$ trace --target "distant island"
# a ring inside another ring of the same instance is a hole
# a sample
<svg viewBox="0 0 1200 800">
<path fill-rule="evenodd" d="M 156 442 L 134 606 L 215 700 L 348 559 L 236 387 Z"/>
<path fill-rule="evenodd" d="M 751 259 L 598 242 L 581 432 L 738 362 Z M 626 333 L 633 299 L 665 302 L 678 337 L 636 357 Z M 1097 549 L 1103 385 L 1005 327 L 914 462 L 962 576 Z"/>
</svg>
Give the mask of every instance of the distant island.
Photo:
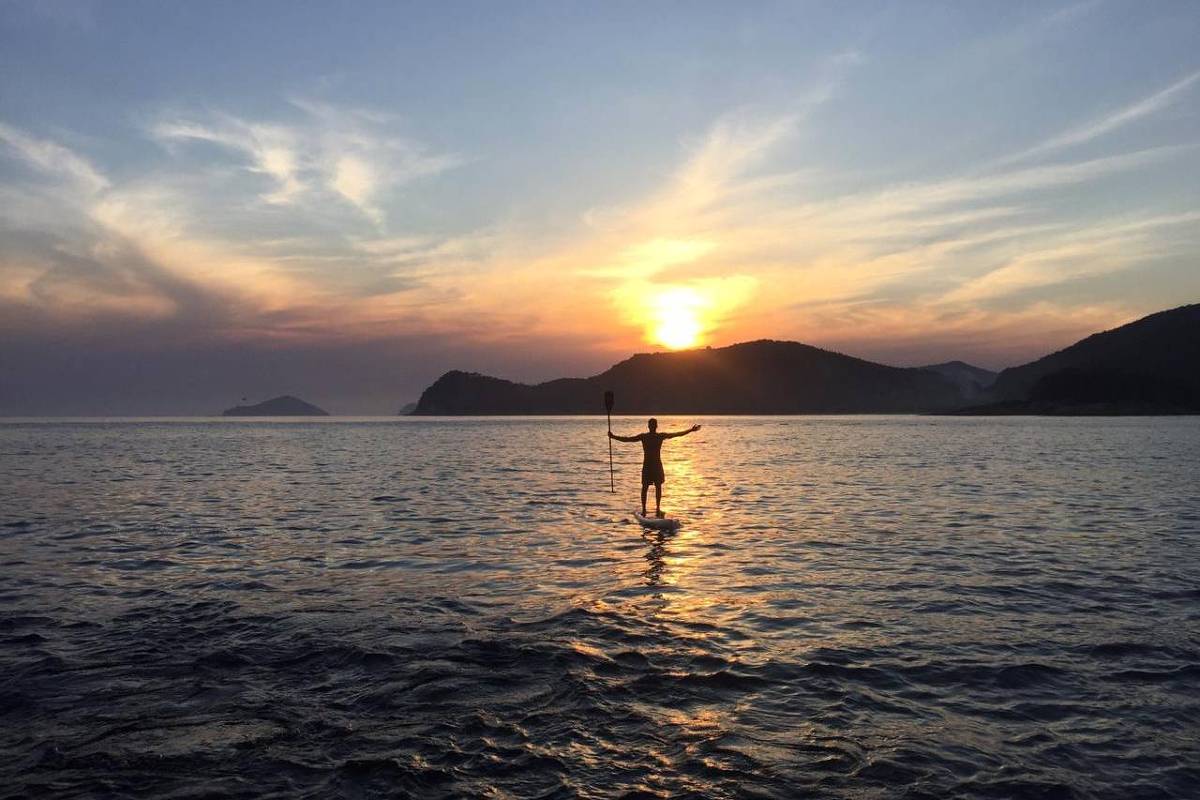
<svg viewBox="0 0 1200 800">
<path fill-rule="evenodd" d="M 796 342 L 761 340 L 723 347 L 636 355 L 593 377 L 558 379 L 532 385 L 456 370 L 445 373 L 422 393 L 413 415 L 601 414 L 603 391 L 616 392 L 619 413 L 738 414 L 902 413 L 1019 414 L 1200 414 L 1200 303 L 1157 313 L 1113 330 L 1091 336 L 1063 350 L 1033 362 L 996 373 L 958 361 L 921 367 L 892 367 Z"/>
<path fill-rule="evenodd" d="M 231 417 L 240 416 L 329 416 L 328 412 L 291 395 L 284 395 L 267 400 L 257 404 L 245 406 L 236 406 L 222 412 L 223 416 Z"/>
<path fill-rule="evenodd" d="M 398 412 L 399 417 L 413 414 L 417 408 L 417 402 L 408 402 L 403 405 Z"/>
</svg>

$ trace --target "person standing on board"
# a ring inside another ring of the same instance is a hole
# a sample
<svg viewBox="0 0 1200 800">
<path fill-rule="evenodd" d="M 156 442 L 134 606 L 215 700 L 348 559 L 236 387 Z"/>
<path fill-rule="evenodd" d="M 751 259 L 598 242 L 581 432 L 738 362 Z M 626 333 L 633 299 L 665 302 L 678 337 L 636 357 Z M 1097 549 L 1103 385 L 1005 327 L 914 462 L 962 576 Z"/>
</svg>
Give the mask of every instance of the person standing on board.
<svg viewBox="0 0 1200 800">
<path fill-rule="evenodd" d="M 658 420 L 652 417 L 648 422 L 648 431 L 632 436 L 618 436 L 609 431 L 608 436 L 617 441 L 630 443 L 641 442 L 644 452 L 641 487 L 641 500 L 642 514 L 646 515 L 646 503 L 648 487 L 653 484 L 655 488 L 656 516 L 660 518 L 664 517 L 661 507 L 662 486 L 665 476 L 661 456 L 662 442 L 667 439 L 681 437 L 701 429 L 701 425 L 693 425 L 690 429 L 678 432 L 664 433 L 657 432 Z"/>
</svg>

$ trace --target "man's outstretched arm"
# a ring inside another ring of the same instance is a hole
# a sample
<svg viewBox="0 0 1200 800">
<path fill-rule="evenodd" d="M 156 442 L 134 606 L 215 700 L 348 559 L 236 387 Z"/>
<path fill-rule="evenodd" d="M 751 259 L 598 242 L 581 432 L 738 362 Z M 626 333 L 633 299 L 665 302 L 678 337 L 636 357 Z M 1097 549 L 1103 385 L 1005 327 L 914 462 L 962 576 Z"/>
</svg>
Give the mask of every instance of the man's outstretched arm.
<svg viewBox="0 0 1200 800">
<path fill-rule="evenodd" d="M 622 436 L 614 434 L 609 430 L 608 435 L 609 437 L 615 440 L 623 442 L 634 442 L 639 441 L 638 436 Z"/>
<path fill-rule="evenodd" d="M 681 437 L 700 430 L 702 426 L 698 425 L 693 425 L 691 428 L 683 431 L 668 433 L 664 434 L 664 438 L 674 438 Z"/>
</svg>

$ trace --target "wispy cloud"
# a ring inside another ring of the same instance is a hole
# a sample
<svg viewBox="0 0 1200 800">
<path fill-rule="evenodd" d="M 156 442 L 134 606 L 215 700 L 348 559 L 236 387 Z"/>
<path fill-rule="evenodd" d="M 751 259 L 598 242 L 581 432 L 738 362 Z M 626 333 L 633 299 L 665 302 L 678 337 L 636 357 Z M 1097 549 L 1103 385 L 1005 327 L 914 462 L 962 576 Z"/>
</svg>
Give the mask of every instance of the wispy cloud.
<svg viewBox="0 0 1200 800">
<path fill-rule="evenodd" d="M 1080 2 L 1072 3 L 1051 11 L 1042 19 L 1041 24 L 1048 26 L 1055 26 L 1073 21 L 1092 11 L 1101 4 L 1102 0 L 1083 0 Z"/>
<path fill-rule="evenodd" d="M 171 194 L 148 184 L 121 185 L 105 175 L 86 158 L 63 144 L 38 138 L 5 124 L 0 125 L 0 140 L 50 183 L 58 206 L 45 209 L 47 219 L 35 219 L 26 214 L 0 213 L 0 222 L 11 231 L 0 244 L 0 299 L 29 311 L 79 323 L 97 319 L 174 320 L 214 331 L 225 325 L 236 331 L 236 319 L 260 314 L 318 292 L 264 262 L 242 256 L 189 234 L 189 221 L 178 216 Z"/>
<path fill-rule="evenodd" d="M 267 176 L 275 182 L 272 190 L 262 195 L 262 199 L 269 203 L 287 203 L 296 199 L 306 188 L 299 175 L 301 154 L 298 138 L 290 129 L 282 126 L 250 123 L 225 115 L 218 115 L 206 124 L 187 119 L 164 120 L 154 124 L 150 130 L 157 139 L 168 142 L 192 140 L 212 143 L 241 152 L 249 159 L 248 170 Z"/>
<path fill-rule="evenodd" d="M 458 296 L 454 276 L 483 258 L 493 234 L 399 236 L 367 238 L 326 210 L 335 193 L 374 213 L 370 204 L 399 181 L 434 173 L 451 165 L 449 157 L 425 158 L 409 144 L 349 130 L 369 117 L 356 111 L 357 122 L 332 133 L 321 124 L 316 133 L 278 125 L 252 124 L 217 114 L 202 123 L 178 119 L 156 125 L 154 133 L 164 143 L 204 142 L 234 151 L 247 159 L 241 168 L 271 179 L 262 215 L 246 220 L 247 208 L 216 221 L 207 211 L 245 202 L 237 187 L 213 186 L 214 171 L 207 160 L 114 181 L 72 148 L 0 124 L 0 147 L 33 172 L 45 190 L 38 195 L 17 184 L 0 188 L 0 197 L 13 196 L 0 210 L 0 301 L 9 316 L 73 326 L 121 323 L 168 326 L 171 340 L 333 341 L 407 333 L 428 335 L 453 320 L 451 316 L 427 313 L 427 307 L 452 307 Z M 385 154 L 369 162 L 348 163 L 352 153 Z M 245 230 L 246 221 L 268 225 L 273 236 Z M 379 163 L 400 165 L 381 177 Z M 325 218 L 315 232 L 311 220 Z"/>
<path fill-rule="evenodd" d="M 966 282 L 941 297 L 940 302 L 951 305 L 976 302 L 1116 271 L 1163 252 L 1163 245 L 1151 235 L 1159 228 L 1200 223 L 1200 212 L 1163 215 L 1133 220 L 1114 219 L 1099 221 L 1082 229 L 1060 232 L 1038 247 L 1016 255 L 1001 266 Z"/>
<path fill-rule="evenodd" d="M 1057 135 L 1020 152 L 1002 158 L 995 163 L 999 165 L 1009 164 L 1088 142 L 1130 124 L 1159 112 L 1168 107 L 1200 79 L 1200 71 L 1195 71 L 1162 89 L 1121 108 Z"/>
<path fill-rule="evenodd" d="M 805 120 L 796 114 L 756 118 L 743 114 L 720 118 L 663 186 L 641 203 L 590 213 L 586 219 L 594 235 L 574 243 L 556 262 L 575 264 L 575 275 L 616 283 L 612 298 L 625 317 L 652 316 L 655 295 L 701 286 L 700 297 L 720 298 L 721 331 L 726 339 L 787 333 L 814 341 L 831 341 L 830 328 L 813 327 L 809 314 L 814 308 L 848 309 L 890 296 L 897 298 L 896 312 L 929 321 L 917 308 L 935 308 L 941 315 L 980 322 L 986 305 L 1003 297 L 1092 275 L 1129 269 L 1165 252 L 1155 232 L 1166 225 L 1195 225 L 1191 214 L 1163 214 L 1134 221 L 1078 213 L 1068 221 L 1044 211 L 1065 193 L 1194 152 L 1192 145 L 1158 147 L 1034 166 L 995 162 L 989 169 L 882 185 L 843 195 L 810 192 L 805 170 L 778 171 Z M 1085 318 L 1115 313 L 1110 305 Z M 878 345 L 886 345 L 886 330 L 881 327 Z M 863 330 L 857 340 L 867 342 L 871 333 Z"/>
<path fill-rule="evenodd" d="M 395 118 L 362 110 L 346 109 L 296 98 L 291 104 L 303 113 L 301 120 L 289 123 L 276 121 L 250 121 L 226 114 L 178 115 L 152 123 L 149 130 L 156 139 L 168 145 L 189 140 L 207 142 L 231 149 L 246 158 L 248 171 L 269 177 L 274 185 L 259 197 L 269 204 L 290 204 L 311 200 L 320 201 L 331 194 L 349 203 L 379 226 L 385 222 L 385 214 L 380 204 L 387 193 L 421 177 L 434 175 L 462 164 L 462 159 L 452 154 L 430 153 L 426 147 L 389 129 Z"/>
<path fill-rule="evenodd" d="M 945 360 L 948 355 L 996 370 L 1045 355 L 1049 343 L 1067 344 L 1094 332 L 1128 322 L 1140 315 L 1118 303 L 1036 301 L 1018 308 L 996 309 L 974 306 L 953 309 L 882 300 L 854 303 L 837 302 L 805 308 L 802 318 L 803 329 L 812 340 L 837 351 L 870 357 L 902 366 L 917 366 Z"/>
<path fill-rule="evenodd" d="M 0 142 L 6 145 L 10 153 L 38 171 L 68 179 L 76 187 L 89 194 L 99 193 L 109 185 L 109 181 L 86 159 L 67 148 L 50 140 L 35 137 L 4 123 L 0 123 Z"/>
<path fill-rule="evenodd" d="M 0 299 L 78 320 L 93 314 L 152 320 L 182 320 L 213 337 L 324 340 L 435 333 L 491 341 L 596 341 L 615 353 L 643 345 L 647 328 L 662 321 L 664 305 L 686 304 L 715 343 L 762 336 L 793 337 L 831 346 L 849 342 L 878 354 L 902 340 L 913 348 L 923 326 L 958 335 L 1020 329 L 1024 340 L 1126 313 L 1121 302 L 1048 305 L 1031 291 L 1131 268 L 1180 246 L 1163 232 L 1200 223 L 1196 215 L 1150 202 L 1137 218 L 1107 216 L 1078 200 L 1112 179 L 1195 153 L 1193 144 L 1105 152 L 1075 159 L 1069 150 L 1167 108 L 1200 80 L 1195 72 L 1143 99 L 1051 138 L 1034 148 L 971 168 L 930 167 L 907 180 L 858 174 L 852 165 L 815 159 L 806 150 L 829 103 L 848 98 L 852 69 L 871 60 L 853 51 L 828 58 L 785 105 L 749 104 L 720 113 L 680 142 L 658 185 L 582 215 L 574 227 L 545 223 L 552 215 L 512 220 L 498 207 L 481 223 L 403 225 L 398 209 L 413 183 L 463 165 L 464 158 L 412 138 L 396 115 L 296 99 L 275 116 L 250 118 L 209 110 L 161 114 L 145 129 L 168 153 L 139 174 L 101 169 L 81 152 L 0 124 L 2 149 L 68 198 L 72 232 L 34 219 L 26 202 L 0 213 L 6 227 L 44 236 L 23 249 L 0 241 Z M 562 193 L 584 197 L 588 187 L 564 186 Z M 1058 316 L 1039 325 L 1034 308 Z"/>
</svg>

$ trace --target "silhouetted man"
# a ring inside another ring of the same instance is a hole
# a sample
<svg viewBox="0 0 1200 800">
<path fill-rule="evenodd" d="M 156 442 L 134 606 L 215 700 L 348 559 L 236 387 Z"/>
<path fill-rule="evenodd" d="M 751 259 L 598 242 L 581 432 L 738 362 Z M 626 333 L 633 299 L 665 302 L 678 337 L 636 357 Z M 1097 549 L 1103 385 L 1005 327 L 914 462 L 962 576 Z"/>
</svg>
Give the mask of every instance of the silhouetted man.
<svg viewBox="0 0 1200 800">
<path fill-rule="evenodd" d="M 692 432 L 699 431 L 701 426 L 695 425 L 685 431 L 666 433 L 657 433 L 657 419 L 652 418 L 648 420 L 648 431 L 637 435 L 628 437 L 616 435 L 609 431 L 609 437 L 622 442 L 642 442 L 644 457 L 642 469 L 641 494 L 642 514 L 646 515 L 646 499 L 648 487 L 653 484 L 655 488 L 656 514 L 660 518 L 664 516 L 661 507 L 662 484 L 665 478 L 661 455 L 661 448 L 664 440 L 684 436 Z"/>
</svg>

